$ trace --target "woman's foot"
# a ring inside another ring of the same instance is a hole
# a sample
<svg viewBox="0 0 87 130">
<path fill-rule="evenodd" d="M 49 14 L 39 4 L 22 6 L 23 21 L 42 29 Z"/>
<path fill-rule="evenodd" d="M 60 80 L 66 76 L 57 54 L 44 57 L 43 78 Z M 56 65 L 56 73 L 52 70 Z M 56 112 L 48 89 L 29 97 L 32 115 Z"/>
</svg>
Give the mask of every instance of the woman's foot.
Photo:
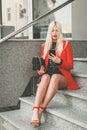
<svg viewBox="0 0 87 130">
<path fill-rule="evenodd" d="M 40 125 L 39 114 L 39 107 L 38 106 L 34 106 L 33 109 L 33 113 L 32 118 L 30 124 L 33 126 L 39 126 Z"/>
</svg>

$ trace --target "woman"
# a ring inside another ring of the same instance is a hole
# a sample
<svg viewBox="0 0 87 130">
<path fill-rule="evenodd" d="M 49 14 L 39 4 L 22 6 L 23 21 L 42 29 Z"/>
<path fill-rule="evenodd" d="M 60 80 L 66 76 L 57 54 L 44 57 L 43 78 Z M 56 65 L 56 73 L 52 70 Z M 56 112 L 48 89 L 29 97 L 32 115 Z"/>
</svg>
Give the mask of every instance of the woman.
<svg viewBox="0 0 87 130">
<path fill-rule="evenodd" d="M 32 119 L 30 123 L 31 125 L 35 125 L 36 126 L 40 125 L 40 124 L 42 113 L 47 106 L 48 104 L 54 96 L 60 87 L 62 89 L 64 88 L 65 90 L 65 88 L 69 90 L 75 90 L 79 88 L 75 82 L 71 74 L 70 75 L 70 71 L 73 67 L 73 59 L 71 43 L 69 41 L 65 41 L 63 38 L 62 34 L 62 30 L 61 25 L 57 22 L 53 21 L 49 26 L 46 40 L 45 44 L 42 44 L 41 58 L 43 59 L 43 63 L 41 67 L 37 72 L 41 77 L 41 80 L 38 87 L 36 95 L 35 102 L 33 108 L 33 112 Z"/>
</svg>

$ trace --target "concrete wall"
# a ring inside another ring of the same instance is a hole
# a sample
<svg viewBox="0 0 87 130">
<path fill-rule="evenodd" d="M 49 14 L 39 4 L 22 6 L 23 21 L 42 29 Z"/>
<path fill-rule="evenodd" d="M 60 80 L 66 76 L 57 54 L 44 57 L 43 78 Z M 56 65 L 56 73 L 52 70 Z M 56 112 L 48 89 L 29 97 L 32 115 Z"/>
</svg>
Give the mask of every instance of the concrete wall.
<svg viewBox="0 0 87 130">
<path fill-rule="evenodd" d="M 33 56 L 38 54 L 39 56 L 40 47 L 40 43 L 42 42 L 36 41 L 38 42 L 30 41 L 32 42 L 27 41 L 25 42 L 19 41 L 15 42 L 17 41 L 9 42 L 11 41 L 0 44 L 0 107 L 4 107 L 16 105 L 18 102 L 19 97 L 21 96 L 30 79 L 30 78 L 33 74 L 32 67 L 32 58 Z"/>
<path fill-rule="evenodd" d="M 40 53 L 41 47 L 41 43 L 44 41 L 38 40 L 28 41 L 18 40 L 16 41 L 11 41 L 5 42 L 1 44 L 0 45 L 0 107 L 4 107 L 17 105 L 19 98 L 23 93 L 32 75 L 35 75 L 35 73 L 32 69 L 32 57 L 36 55 L 39 55 Z M 87 50 L 86 52 L 87 45 L 87 41 L 72 41 L 73 48 L 74 52 L 74 57 L 86 57 L 87 55 Z"/>
<path fill-rule="evenodd" d="M 1 38 L 1 26 L 0 28 L 0 40 Z"/>
<path fill-rule="evenodd" d="M 72 5 L 72 39 L 75 40 L 87 40 L 87 18 L 86 14 L 87 10 L 87 0 L 75 0 Z"/>
</svg>

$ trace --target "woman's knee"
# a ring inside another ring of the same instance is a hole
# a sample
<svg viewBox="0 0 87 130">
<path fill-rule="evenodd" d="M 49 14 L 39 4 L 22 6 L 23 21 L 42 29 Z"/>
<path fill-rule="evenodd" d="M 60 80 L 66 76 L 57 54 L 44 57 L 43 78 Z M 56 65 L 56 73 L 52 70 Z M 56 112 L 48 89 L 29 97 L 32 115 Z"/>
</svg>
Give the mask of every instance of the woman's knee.
<svg viewBox="0 0 87 130">
<path fill-rule="evenodd" d="M 61 77 L 61 76 L 57 74 L 53 74 L 51 78 L 52 78 L 52 81 L 53 79 L 55 83 L 60 81 Z"/>
<path fill-rule="evenodd" d="M 50 76 L 48 74 L 45 74 L 42 76 L 42 80 L 46 81 L 44 82 L 49 82 L 50 80 Z"/>
<path fill-rule="evenodd" d="M 61 86 L 65 88 L 67 85 L 67 79 L 63 76 L 59 74 L 54 74 L 52 77 L 53 81 L 59 85 L 57 86 Z"/>
</svg>

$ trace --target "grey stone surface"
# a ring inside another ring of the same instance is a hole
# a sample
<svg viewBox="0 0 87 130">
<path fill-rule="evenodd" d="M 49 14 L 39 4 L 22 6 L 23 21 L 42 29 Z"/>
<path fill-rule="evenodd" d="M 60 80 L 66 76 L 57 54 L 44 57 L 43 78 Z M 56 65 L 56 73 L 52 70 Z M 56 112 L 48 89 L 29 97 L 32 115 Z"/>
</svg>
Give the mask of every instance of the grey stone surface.
<svg viewBox="0 0 87 130">
<path fill-rule="evenodd" d="M 61 96 L 63 92 L 60 91 L 59 93 L 61 94 L 60 97 L 59 95 L 60 99 L 58 99 L 58 95 L 57 93 L 55 97 L 52 101 L 51 101 L 43 115 L 42 124 L 40 127 L 36 128 L 31 127 L 29 124 L 30 120 L 31 120 L 32 112 L 32 107 L 34 103 L 35 98 L 34 96 L 28 97 L 24 97 L 20 98 L 21 103 L 20 110 L 11 111 L 7 112 L 4 112 L 0 113 L 0 124 L 1 130 L 29 130 L 27 129 L 34 130 L 34 129 L 41 130 L 48 130 L 48 129 L 52 130 L 56 129 L 55 130 L 59 129 L 60 130 L 79 130 L 86 130 L 87 128 L 87 111 L 80 110 L 78 109 L 77 111 L 77 108 L 76 104 L 74 104 L 76 107 L 72 107 L 74 106 L 70 103 L 68 101 L 74 100 L 80 107 L 78 98 L 82 98 L 84 97 L 80 95 L 82 94 L 81 90 L 80 93 L 81 93 L 77 99 L 75 99 L 75 101 L 72 97 L 74 97 L 75 98 L 78 93 L 77 91 L 77 93 L 65 91 L 66 96 L 67 94 L 68 96 L 68 100 L 67 97 L 65 103 L 63 102 L 59 102 L 61 98 Z M 85 91 L 83 94 L 83 95 L 85 94 L 86 95 Z M 69 96 L 72 95 L 71 97 L 71 99 Z M 83 99 L 87 99 L 87 97 Z M 83 106 L 83 103 L 82 104 Z M 84 107 L 83 108 L 84 110 Z"/>
<path fill-rule="evenodd" d="M 31 112 L 30 111 L 28 116 L 26 113 L 24 114 L 19 110 L 20 111 L 15 111 L 5 112 L 1 114 L 2 126 L 1 125 L 2 129 L 0 130 L 48 130 L 48 129 L 52 130 L 56 129 L 54 130 L 58 130 L 58 128 L 47 123 L 43 122 L 42 123 L 39 127 L 34 127 L 30 125 L 31 116 Z"/>
<path fill-rule="evenodd" d="M 83 74 L 77 74 L 79 75 L 75 74 L 74 73 L 74 78 L 76 82 L 80 88 L 83 88 L 87 90 L 87 75 Z"/>
<path fill-rule="evenodd" d="M 70 130 L 76 129 L 75 130 L 78 128 L 80 130 L 82 130 L 87 129 L 87 111 L 84 111 L 84 107 L 83 106 L 83 110 L 79 109 L 77 111 L 77 105 L 75 108 L 75 106 L 73 107 L 71 103 L 67 102 L 67 104 L 62 102 L 61 103 L 59 98 L 59 101 L 57 96 L 56 99 L 57 100 L 52 100 L 48 106 L 46 110 L 46 115 L 45 120 L 51 124 L 56 126 L 60 128 L 61 130 L 62 125 L 60 125 L 64 123 L 65 128 L 62 128 L 65 130 L 68 126 L 68 130 L 70 127 Z M 26 112 L 28 114 L 30 109 L 30 112 L 32 107 L 32 106 L 34 102 L 34 97 L 29 97 L 25 98 L 20 98 L 21 102 L 22 100 L 21 109 L 24 114 Z M 77 101 L 78 106 L 80 107 L 79 103 Z M 52 117 L 54 119 L 49 119 Z M 72 98 L 69 99 L 72 100 Z M 49 113 L 51 114 L 48 114 Z M 58 123 L 59 122 L 61 123 Z"/>
<path fill-rule="evenodd" d="M 74 58 L 74 69 L 75 71 L 87 74 L 87 58 Z"/>
<path fill-rule="evenodd" d="M 1 130 L 1 127 L 2 123 L 1 116 L 0 118 L 0 130 Z M 0 115 L 1 115 L 1 114 L 0 113 Z"/>
<path fill-rule="evenodd" d="M 59 130 L 86 130 L 87 128 L 81 127 L 79 125 L 74 124 L 73 120 L 72 123 L 70 121 L 67 121 L 67 117 L 66 116 L 64 117 L 64 115 L 62 115 L 62 117 L 60 116 L 60 117 L 55 115 L 50 115 L 50 113 L 43 114 L 45 115 L 46 121 L 48 124 L 54 125 L 59 128 Z M 70 113 L 67 113 L 70 114 L 72 111 Z M 65 117 L 65 120 L 64 120 Z M 56 114 L 56 113 L 55 113 Z M 63 118 L 62 118 L 63 117 Z M 79 123 L 78 123 L 79 124 Z"/>
<path fill-rule="evenodd" d="M 39 55 L 40 47 L 40 42 L 37 41 L 37 42 L 32 41 L 31 43 L 27 41 L 28 42 L 23 42 L 19 41 L 17 42 L 8 42 L 1 44 L 0 45 L 0 107 L 2 107 L 13 106 L 17 104 L 19 100 L 19 98 L 23 93 L 32 75 L 35 75 L 35 73 L 32 69 L 32 57 L 36 55 Z"/>
<path fill-rule="evenodd" d="M 77 58 L 87 58 L 87 41 L 85 40 L 81 40 L 83 41 L 79 40 L 81 41 L 77 40 L 76 41 L 74 40 L 70 41 L 72 42 L 73 52 L 74 57 Z"/>
<path fill-rule="evenodd" d="M 70 106 L 75 109 L 79 111 L 82 111 L 87 112 L 87 90 L 81 89 L 80 89 L 76 91 L 58 91 L 58 92 L 53 99 L 54 100 L 59 103 L 61 103 L 65 105 Z"/>
<path fill-rule="evenodd" d="M 23 97 L 19 99 L 20 101 L 20 106 L 21 112 L 22 110 L 25 114 L 25 112 L 28 113 L 30 112 L 28 111 L 32 111 L 32 109 L 34 102 L 35 97 L 33 96 L 29 97 Z"/>
</svg>

